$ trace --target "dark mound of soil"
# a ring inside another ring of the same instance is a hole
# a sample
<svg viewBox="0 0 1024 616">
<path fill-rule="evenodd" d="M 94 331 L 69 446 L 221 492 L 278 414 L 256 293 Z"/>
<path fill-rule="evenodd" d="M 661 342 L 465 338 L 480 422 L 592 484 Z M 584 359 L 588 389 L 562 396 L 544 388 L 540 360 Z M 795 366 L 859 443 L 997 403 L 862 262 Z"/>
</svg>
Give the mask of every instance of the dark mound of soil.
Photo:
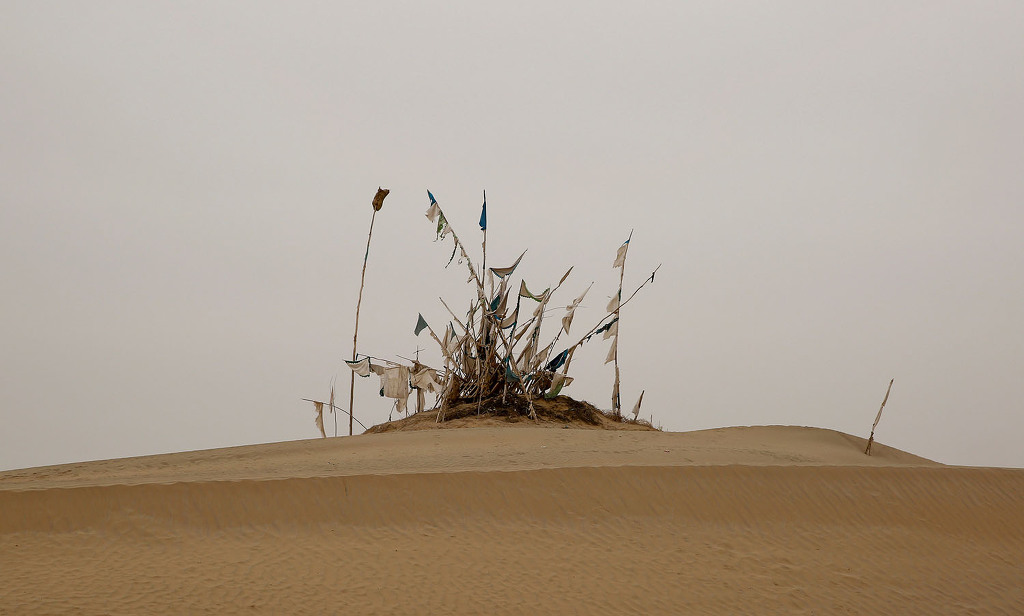
<svg viewBox="0 0 1024 616">
<path fill-rule="evenodd" d="M 567 427 L 602 429 L 654 430 L 645 420 L 633 421 L 601 410 L 586 401 L 579 401 L 566 396 L 558 396 L 553 399 L 537 398 L 532 401 L 537 420 L 530 418 L 530 402 L 525 396 L 508 394 L 503 401 L 500 395 L 484 398 L 478 407 L 476 398 L 458 399 L 450 403 L 442 419 L 437 408 L 404 418 L 370 427 L 365 433 L 379 433 L 392 431 L 503 425 L 520 423 L 539 424 L 556 424 Z"/>
</svg>

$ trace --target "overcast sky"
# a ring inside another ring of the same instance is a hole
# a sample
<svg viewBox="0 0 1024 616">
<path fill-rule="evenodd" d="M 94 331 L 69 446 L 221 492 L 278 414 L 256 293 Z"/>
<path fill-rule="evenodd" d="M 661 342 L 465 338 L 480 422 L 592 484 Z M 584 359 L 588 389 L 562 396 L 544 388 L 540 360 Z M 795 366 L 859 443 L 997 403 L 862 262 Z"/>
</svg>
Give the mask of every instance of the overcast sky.
<svg viewBox="0 0 1024 616">
<path fill-rule="evenodd" d="M 430 188 L 467 244 L 477 246 L 481 191 L 488 190 L 488 265 L 505 266 L 529 248 L 520 270 L 532 289 L 544 289 L 575 265 L 558 305 L 595 283 L 572 327 L 596 324 L 617 284 L 614 252 L 633 228 L 625 285 L 634 288 L 661 262 L 658 279 L 622 312 L 620 351 L 626 408 L 646 389 L 643 413 L 673 432 L 731 425 L 786 424 L 831 428 L 866 437 L 890 377 L 896 381 L 876 436 L 881 442 L 946 463 L 1024 467 L 1024 323 L 1024 43 L 1024 3 L 920 2 L 395 3 L 391 2 L 3 2 L 0 16 L 0 469 L 317 437 L 309 398 L 325 398 L 333 377 L 347 405 L 353 318 L 373 194 L 380 184 L 392 190 L 376 220 L 362 313 L 360 349 L 378 357 L 440 356 L 427 337 L 412 335 L 418 312 L 439 330 L 447 320 L 439 295 L 464 311 L 471 297 L 463 267 L 444 268 L 452 246 L 438 244 L 424 213 Z M 576 357 L 570 394 L 609 408 L 612 372 L 603 362 L 608 342 L 593 341 Z M 356 414 L 366 425 L 386 420 L 390 406 L 370 379 L 356 383 Z"/>
</svg>

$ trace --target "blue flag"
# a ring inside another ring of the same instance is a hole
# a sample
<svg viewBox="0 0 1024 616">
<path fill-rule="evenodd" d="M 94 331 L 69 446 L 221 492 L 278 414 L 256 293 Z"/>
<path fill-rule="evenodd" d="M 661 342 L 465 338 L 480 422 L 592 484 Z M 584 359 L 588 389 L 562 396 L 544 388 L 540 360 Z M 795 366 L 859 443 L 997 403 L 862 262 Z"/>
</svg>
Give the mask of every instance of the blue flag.
<svg viewBox="0 0 1024 616">
<path fill-rule="evenodd" d="M 431 191 L 427 190 L 427 192 L 430 202 L 431 205 L 437 204 L 436 198 L 432 195 Z"/>
<path fill-rule="evenodd" d="M 485 231 L 487 227 L 486 198 L 486 193 L 484 190 L 484 196 L 483 201 L 482 212 L 479 223 L 481 230 Z"/>
</svg>

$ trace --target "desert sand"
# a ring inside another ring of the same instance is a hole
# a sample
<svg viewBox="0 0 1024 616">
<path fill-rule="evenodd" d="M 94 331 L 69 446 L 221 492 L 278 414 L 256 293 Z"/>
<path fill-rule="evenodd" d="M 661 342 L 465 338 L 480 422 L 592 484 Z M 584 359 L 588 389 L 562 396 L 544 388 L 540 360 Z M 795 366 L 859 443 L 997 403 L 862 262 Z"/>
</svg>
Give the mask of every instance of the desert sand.
<svg viewBox="0 0 1024 616">
<path fill-rule="evenodd" d="M 949 467 L 876 443 L 872 457 L 863 455 L 864 439 L 822 429 L 780 426 L 718 429 L 696 432 L 617 431 L 496 424 L 486 427 L 373 434 L 44 467 L 0 473 L 0 614 L 324 614 L 328 613 L 487 614 L 1003 614 L 1024 613 L 1024 470 Z"/>
</svg>

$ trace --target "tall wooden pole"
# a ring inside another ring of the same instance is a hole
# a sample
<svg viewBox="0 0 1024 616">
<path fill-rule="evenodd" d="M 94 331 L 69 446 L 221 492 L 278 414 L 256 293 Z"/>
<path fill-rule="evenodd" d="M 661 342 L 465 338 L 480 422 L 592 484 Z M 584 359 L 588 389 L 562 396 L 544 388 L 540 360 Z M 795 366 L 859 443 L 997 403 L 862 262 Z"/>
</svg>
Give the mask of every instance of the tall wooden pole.
<svg viewBox="0 0 1024 616">
<path fill-rule="evenodd" d="M 618 292 L 618 300 L 616 306 L 615 317 L 617 320 L 617 330 L 614 342 L 616 346 L 614 358 L 614 365 L 615 379 L 613 389 L 613 410 L 617 418 L 621 416 L 620 371 L 618 357 L 618 350 L 619 334 L 621 330 L 621 320 L 620 316 L 622 300 L 622 290 L 624 279 L 625 262 L 628 255 L 628 246 L 632 236 L 632 229 L 626 243 L 627 248 L 626 252 L 623 256 L 623 261 L 620 271 L 620 284 Z"/>
<path fill-rule="evenodd" d="M 359 318 L 362 296 L 365 283 L 365 278 L 368 256 L 375 216 L 382 206 L 384 198 L 388 195 L 390 190 L 379 188 L 373 200 L 373 209 L 362 270 L 360 287 L 357 302 L 353 341 L 352 362 L 357 361 L 357 345 Z M 355 372 L 351 372 L 350 387 L 349 424 L 349 436 L 353 436 L 354 402 L 354 382 Z"/>
</svg>

